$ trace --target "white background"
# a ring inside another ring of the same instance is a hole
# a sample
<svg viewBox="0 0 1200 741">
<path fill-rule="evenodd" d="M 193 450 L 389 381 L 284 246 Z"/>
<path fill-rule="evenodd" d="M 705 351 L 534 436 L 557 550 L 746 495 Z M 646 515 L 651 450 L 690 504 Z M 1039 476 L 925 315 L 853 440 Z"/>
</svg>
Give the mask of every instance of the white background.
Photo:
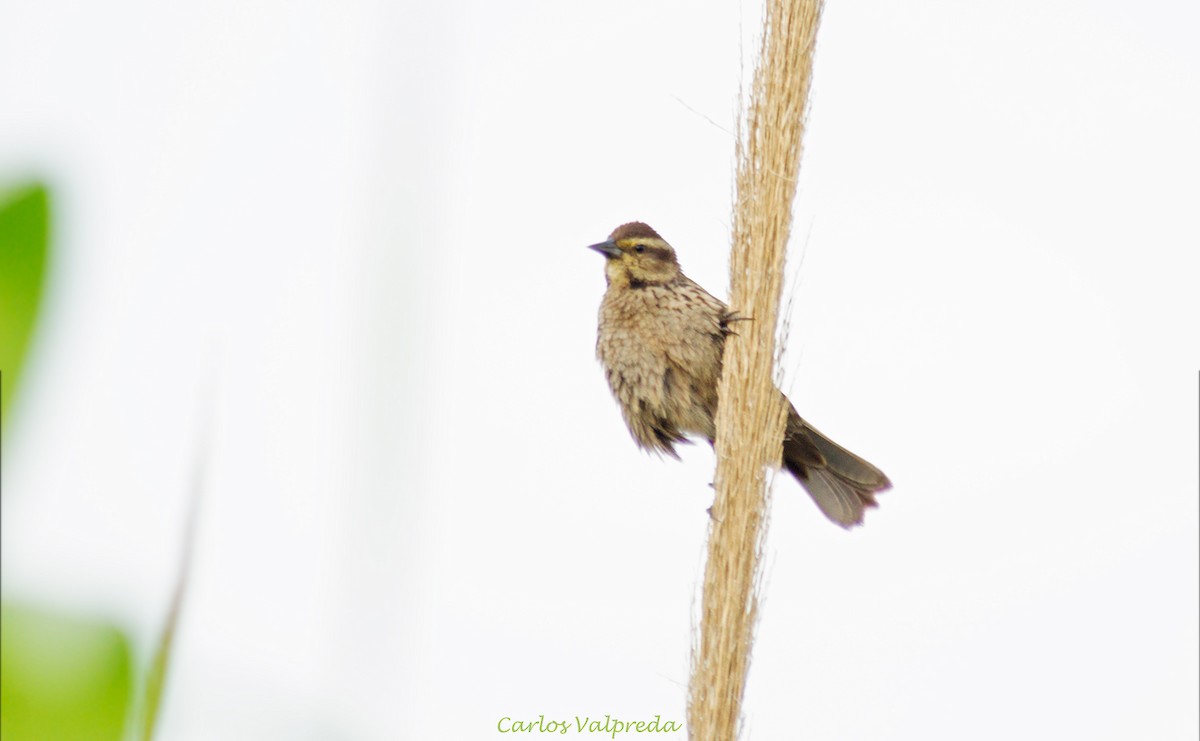
<svg viewBox="0 0 1200 741">
<path fill-rule="evenodd" d="M 713 456 L 703 443 L 664 463 L 635 450 L 593 358 L 596 309 L 604 286 L 599 257 L 583 249 L 625 220 L 648 220 L 677 248 L 687 274 L 724 296 L 739 62 L 755 50 L 758 6 L 675 2 L 386 4 L 374 2 L 179 4 L 45 0 L 0 9 L 0 179 L 46 178 L 56 199 L 53 271 L 37 343 L 5 441 L 3 540 L 4 595 L 115 617 L 135 635 L 143 663 L 163 618 L 179 555 L 190 470 L 206 406 L 213 433 L 193 571 L 163 720 L 162 739 L 498 739 L 497 720 L 592 716 L 683 721 L 693 616 L 702 574 Z M 747 739 L 1194 739 L 1197 734 L 1197 479 L 1200 61 L 1194 3 L 830 3 L 820 32 L 815 86 L 792 250 L 786 389 L 808 420 L 885 469 L 896 485 L 859 531 L 833 528 L 790 479 L 775 486 L 765 600 L 745 708 Z"/>
</svg>

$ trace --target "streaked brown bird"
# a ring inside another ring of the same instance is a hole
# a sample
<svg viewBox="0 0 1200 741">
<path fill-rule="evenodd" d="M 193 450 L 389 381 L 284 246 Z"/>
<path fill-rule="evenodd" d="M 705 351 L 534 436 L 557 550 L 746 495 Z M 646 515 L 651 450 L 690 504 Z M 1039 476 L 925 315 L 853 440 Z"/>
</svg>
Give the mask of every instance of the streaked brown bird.
<svg viewBox="0 0 1200 741">
<path fill-rule="evenodd" d="M 645 223 L 633 222 L 618 226 L 605 241 L 589 247 L 604 255 L 607 286 L 599 312 L 597 353 L 631 434 L 640 448 L 678 458 L 673 445 L 687 442 L 685 435 L 694 433 L 713 443 L 724 342 L 737 318 L 724 304 L 682 273 L 673 248 Z M 782 445 L 782 465 L 798 480 L 829 519 L 846 528 L 862 523 L 865 509 L 877 506 L 875 494 L 892 486 L 881 470 L 828 439 L 799 416 L 791 402 Z"/>
</svg>

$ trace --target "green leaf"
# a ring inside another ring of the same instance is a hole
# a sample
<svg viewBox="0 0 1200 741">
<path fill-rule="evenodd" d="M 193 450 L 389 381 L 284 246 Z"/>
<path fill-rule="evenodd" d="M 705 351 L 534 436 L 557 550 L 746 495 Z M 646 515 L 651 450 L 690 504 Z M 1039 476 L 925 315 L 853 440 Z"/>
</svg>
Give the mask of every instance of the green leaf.
<svg viewBox="0 0 1200 741">
<path fill-rule="evenodd" d="M 0 606 L 0 737 L 5 741 L 120 741 L 129 712 L 132 688 L 132 660 L 130 642 L 124 633 L 112 624 L 7 602 Z"/>
<path fill-rule="evenodd" d="M 33 330 L 43 287 L 48 250 L 50 209 L 48 192 L 44 185 L 34 184 L 0 195 L 0 373 L 0 424 L 5 423 L 10 410 L 15 386 Z"/>
</svg>

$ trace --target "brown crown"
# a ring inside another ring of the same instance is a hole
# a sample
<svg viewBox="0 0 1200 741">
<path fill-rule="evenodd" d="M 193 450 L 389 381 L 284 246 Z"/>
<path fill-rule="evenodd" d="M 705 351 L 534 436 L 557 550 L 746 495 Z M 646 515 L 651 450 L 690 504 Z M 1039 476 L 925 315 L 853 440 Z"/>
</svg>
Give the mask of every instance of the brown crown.
<svg viewBox="0 0 1200 741">
<path fill-rule="evenodd" d="M 656 231 L 646 224 L 641 222 L 629 222 L 618 227 L 610 234 L 610 239 L 614 241 L 619 241 L 634 238 L 647 238 L 662 239 Z"/>
</svg>

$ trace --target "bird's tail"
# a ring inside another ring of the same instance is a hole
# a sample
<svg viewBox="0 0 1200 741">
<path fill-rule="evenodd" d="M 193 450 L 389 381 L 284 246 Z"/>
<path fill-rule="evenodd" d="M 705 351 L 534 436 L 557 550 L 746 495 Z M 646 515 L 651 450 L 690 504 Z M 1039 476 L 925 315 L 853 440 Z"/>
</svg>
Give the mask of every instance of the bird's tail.
<svg viewBox="0 0 1200 741">
<path fill-rule="evenodd" d="M 865 509 L 878 506 L 874 495 L 891 487 L 891 482 L 878 468 L 830 440 L 803 420 L 793 408 L 789 414 L 783 447 L 783 465 L 805 488 L 825 515 L 832 521 L 846 528 L 862 523 Z"/>
</svg>

